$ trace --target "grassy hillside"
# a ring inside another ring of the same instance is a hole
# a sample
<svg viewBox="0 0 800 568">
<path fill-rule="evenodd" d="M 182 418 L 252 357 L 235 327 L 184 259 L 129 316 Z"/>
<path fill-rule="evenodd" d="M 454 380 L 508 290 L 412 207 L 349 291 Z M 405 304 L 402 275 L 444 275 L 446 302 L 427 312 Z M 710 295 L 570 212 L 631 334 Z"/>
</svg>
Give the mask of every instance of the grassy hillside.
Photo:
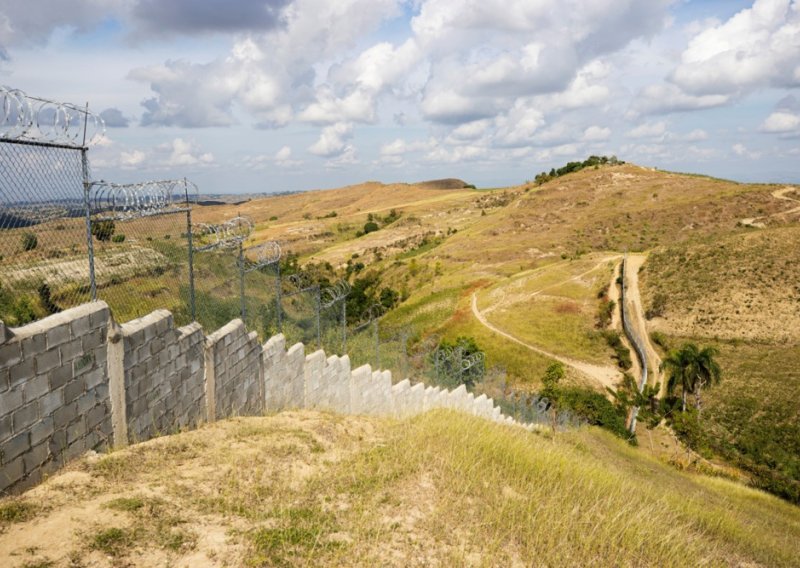
<svg viewBox="0 0 800 568">
<path fill-rule="evenodd" d="M 686 340 L 714 346 L 720 350 L 719 360 L 724 372 L 721 385 L 706 392 L 706 409 L 700 424 L 702 435 L 693 442 L 697 448 L 723 457 L 749 472 L 755 485 L 767 488 L 796 502 L 800 502 L 800 320 L 799 256 L 800 226 L 789 225 L 763 229 L 739 229 L 713 242 L 681 244 L 653 251 L 641 274 L 645 304 L 653 317 L 648 323 L 650 329 L 664 334 L 667 345 L 676 347 Z"/>
<path fill-rule="evenodd" d="M 128 565 L 287 566 L 303 565 L 388 566 L 506 566 L 530 564 L 615 566 L 796 565 L 796 544 L 800 535 L 800 510 L 773 497 L 720 479 L 682 473 L 643 455 L 608 434 L 592 429 L 552 437 L 496 425 L 453 412 L 437 411 L 403 422 L 309 413 L 284 413 L 275 417 L 238 419 L 205 426 L 198 431 L 162 438 L 101 457 L 92 457 L 20 498 L 0 500 L 0 548 L 9 566 Z"/>
</svg>

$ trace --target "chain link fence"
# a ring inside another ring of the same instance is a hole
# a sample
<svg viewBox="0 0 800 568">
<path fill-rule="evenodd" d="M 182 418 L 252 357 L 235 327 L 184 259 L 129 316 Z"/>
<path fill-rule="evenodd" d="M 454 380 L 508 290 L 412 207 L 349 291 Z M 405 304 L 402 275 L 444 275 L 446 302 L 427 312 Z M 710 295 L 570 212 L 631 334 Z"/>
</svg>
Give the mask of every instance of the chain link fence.
<svg viewBox="0 0 800 568">
<path fill-rule="evenodd" d="M 22 325 L 87 301 L 91 299 L 87 246 L 87 207 L 84 190 L 84 153 L 80 149 L 4 141 L 0 145 L 0 319 L 12 325 Z"/>
</svg>

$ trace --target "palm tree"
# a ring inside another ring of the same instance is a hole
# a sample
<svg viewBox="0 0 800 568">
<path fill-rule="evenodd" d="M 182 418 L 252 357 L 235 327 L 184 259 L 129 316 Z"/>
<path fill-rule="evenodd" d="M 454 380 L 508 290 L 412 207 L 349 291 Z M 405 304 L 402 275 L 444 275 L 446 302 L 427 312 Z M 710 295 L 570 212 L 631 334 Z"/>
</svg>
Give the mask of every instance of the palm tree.
<svg viewBox="0 0 800 568">
<path fill-rule="evenodd" d="M 718 350 L 713 347 L 706 347 L 700 350 L 695 343 L 685 343 L 680 349 L 671 351 L 661 364 L 661 370 L 668 372 L 667 391 L 671 396 L 677 387 L 681 387 L 682 411 L 686 410 L 686 398 L 688 394 L 694 394 L 696 398 L 696 406 L 699 412 L 701 404 L 700 392 L 703 387 L 718 384 L 721 378 L 721 369 L 714 357 L 718 354 Z"/>
<path fill-rule="evenodd" d="M 701 411 L 701 391 L 703 387 L 719 384 L 722 373 L 721 368 L 714 358 L 719 353 L 717 349 L 713 347 L 705 347 L 697 353 L 696 362 L 696 367 L 697 377 L 695 387 L 695 392 L 696 406 L 699 418 Z"/>
</svg>

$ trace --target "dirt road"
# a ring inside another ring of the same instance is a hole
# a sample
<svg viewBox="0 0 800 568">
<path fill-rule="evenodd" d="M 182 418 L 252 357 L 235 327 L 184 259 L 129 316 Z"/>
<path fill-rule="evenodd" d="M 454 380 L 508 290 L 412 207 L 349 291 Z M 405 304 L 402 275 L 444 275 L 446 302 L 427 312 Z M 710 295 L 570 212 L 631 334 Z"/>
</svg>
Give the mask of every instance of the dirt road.
<svg viewBox="0 0 800 568">
<path fill-rule="evenodd" d="M 596 365 L 557 355 L 537 347 L 524 342 L 490 323 L 480 311 L 477 304 L 477 296 L 474 292 L 471 299 L 472 311 L 474 315 L 482 325 L 493 332 L 506 338 L 526 348 L 545 356 L 561 362 L 566 365 L 575 369 L 605 387 L 609 387 L 614 388 L 622 376 L 614 367 Z"/>
</svg>

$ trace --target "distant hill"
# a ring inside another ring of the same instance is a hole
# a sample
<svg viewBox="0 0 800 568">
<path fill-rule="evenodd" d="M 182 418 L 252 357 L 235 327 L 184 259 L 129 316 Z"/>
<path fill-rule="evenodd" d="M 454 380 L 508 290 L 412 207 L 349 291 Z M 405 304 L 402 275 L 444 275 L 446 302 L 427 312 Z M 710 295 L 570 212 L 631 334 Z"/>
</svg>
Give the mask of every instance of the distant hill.
<svg viewBox="0 0 800 568">
<path fill-rule="evenodd" d="M 475 187 L 469 184 L 468 184 L 462 180 L 455 178 L 444 178 L 446 179 L 431 180 L 419 182 L 413 185 L 428 189 L 438 189 L 442 190 L 461 189 Z"/>
</svg>

